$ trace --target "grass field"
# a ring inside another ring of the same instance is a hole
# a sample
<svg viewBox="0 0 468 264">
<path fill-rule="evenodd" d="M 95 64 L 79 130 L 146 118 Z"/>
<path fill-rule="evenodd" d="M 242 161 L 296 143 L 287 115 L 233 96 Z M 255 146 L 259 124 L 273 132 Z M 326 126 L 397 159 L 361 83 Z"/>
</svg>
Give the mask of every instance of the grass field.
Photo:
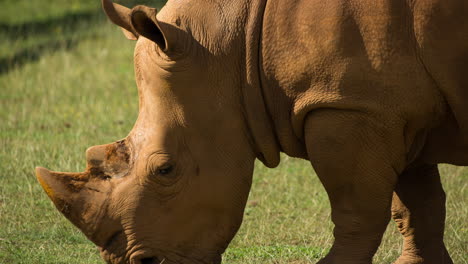
<svg viewBox="0 0 468 264">
<path fill-rule="evenodd" d="M 55 209 L 35 179 L 34 167 L 40 165 L 53 170 L 80 171 L 85 167 L 84 152 L 89 146 L 107 143 L 125 137 L 136 119 L 138 99 L 133 76 L 132 58 L 134 42 L 126 40 L 118 29 L 106 21 L 100 9 L 99 0 L 52 0 L 48 1 L 0 0 L 0 263 L 66 263 L 70 264 L 102 263 L 95 247 Z M 224 256 L 225 263 L 232 264 L 285 263 L 314 263 L 326 254 L 332 242 L 329 204 L 323 188 L 307 162 L 283 156 L 281 165 L 272 171 L 257 163 L 252 192 L 246 209 L 244 223 Z M 468 263 L 468 217 L 467 200 L 468 168 L 442 165 L 444 186 L 448 194 L 447 209 L 446 244 L 456 264 Z M 391 222 L 374 263 L 391 263 L 399 254 L 401 242 L 394 226 Z M 146 1 L 121 1 L 131 5 Z"/>
</svg>

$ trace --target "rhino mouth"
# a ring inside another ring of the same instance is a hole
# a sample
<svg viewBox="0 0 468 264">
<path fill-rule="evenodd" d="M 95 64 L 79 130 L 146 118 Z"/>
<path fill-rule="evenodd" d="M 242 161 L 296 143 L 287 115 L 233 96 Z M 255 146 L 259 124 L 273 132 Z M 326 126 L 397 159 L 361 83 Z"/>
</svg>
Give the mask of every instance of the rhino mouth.
<svg viewBox="0 0 468 264">
<path fill-rule="evenodd" d="M 103 250 L 107 250 L 113 247 L 114 245 L 112 244 L 114 244 L 120 240 L 119 238 L 121 238 L 124 234 L 125 233 L 121 230 L 114 233 L 108 238 L 103 247 Z"/>
<path fill-rule="evenodd" d="M 161 260 L 155 256 L 150 256 L 153 254 L 149 254 L 148 250 L 140 247 L 136 247 L 132 250 L 126 249 L 127 245 L 127 238 L 123 230 L 120 230 L 113 233 L 107 239 L 103 247 L 100 248 L 101 254 L 105 261 L 110 264 L 125 264 L 129 263 L 134 264 L 157 264 L 166 263 L 165 259 Z"/>
<path fill-rule="evenodd" d="M 136 264 L 169 264 L 169 262 L 165 260 L 167 259 L 162 259 L 158 257 L 154 256 L 146 257 L 147 256 L 143 257 L 132 258 L 132 261 L 129 263 Z M 170 263 L 172 263 L 171 261 Z"/>
<path fill-rule="evenodd" d="M 126 249 L 127 245 L 127 239 L 125 234 L 123 230 L 119 230 L 111 234 L 105 241 L 102 247 L 100 245 L 99 248 L 100 252 L 103 259 L 109 264 L 120 264 L 127 263 L 127 254 L 128 254 Z"/>
<path fill-rule="evenodd" d="M 165 261 L 161 261 L 156 257 L 148 257 L 150 258 L 145 258 L 141 259 L 139 264 L 160 264 L 164 262 Z"/>
</svg>

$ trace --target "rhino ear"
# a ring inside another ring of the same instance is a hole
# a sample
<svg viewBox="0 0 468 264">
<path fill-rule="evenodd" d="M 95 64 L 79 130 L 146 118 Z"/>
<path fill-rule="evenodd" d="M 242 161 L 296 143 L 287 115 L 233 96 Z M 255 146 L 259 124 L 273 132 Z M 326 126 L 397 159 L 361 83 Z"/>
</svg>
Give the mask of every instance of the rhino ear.
<svg viewBox="0 0 468 264">
<path fill-rule="evenodd" d="M 131 14 L 131 22 L 133 27 L 138 34 L 146 38 L 151 40 L 157 44 L 163 51 L 168 51 L 170 47 L 167 40 L 166 35 L 156 17 L 157 13 L 156 9 L 141 5 L 140 5 L 133 8 Z"/>
<path fill-rule="evenodd" d="M 101 1 L 103 9 L 110 20 L 116 25 L 120 26 L 125 36 L 129 39 L 133 40 L 137 40 L 139 35 L 138 34 L 133 27 L 131 23 L 131 10 L 128 8 L 114 3 L 110 0 L 103 0 Z"/>
<path fill-rule="evenodd" d="M 125 37 L 130 40 L 137 40 L 138 38 L 138 34 L 136 34 L 133 32 L 129 31 L 122 27 L 121 29 Z"/>
</svg>

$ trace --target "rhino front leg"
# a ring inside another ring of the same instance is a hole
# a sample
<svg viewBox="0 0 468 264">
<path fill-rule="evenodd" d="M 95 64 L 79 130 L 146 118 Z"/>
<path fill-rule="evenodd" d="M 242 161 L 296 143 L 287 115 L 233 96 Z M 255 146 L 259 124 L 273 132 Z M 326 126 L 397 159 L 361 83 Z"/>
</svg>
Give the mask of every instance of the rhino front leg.
<svg viewBox="0 0 468 264">
<path fill-rule="evenodd" d="M 395 221 L 404 239 L 403 253 L 394 264 L 453 264 L 444 244 L 443 239 L 445 220 L 445 194 L 442 188 L 440 177 L 437 165 L 424 165 L 408 169 L 401 175 L 396 187 L 393 198 L 392 209 L 392 216 Z"/>
<path fill-rule="evenodd" d="M 380 244 L 382 236 L 390 219 L 392 195 L 397 179 L 397 167 L 403 167 L 395 160 L 401 155 L 397 155 L 401 148 L 397 134 L 390 131 L 386 128 L 379 128 L 379 124 L 363 114 L 334 110 L 319 110 L 308 114 L 305 129 L 305 137 L 309 158 L 329 197 L 332 210 L 332 220 L 335 225 L 334 232 L 335 241 L 329 253 L 319 264 L 371 264 L 373 256 Z"/>
</svg>

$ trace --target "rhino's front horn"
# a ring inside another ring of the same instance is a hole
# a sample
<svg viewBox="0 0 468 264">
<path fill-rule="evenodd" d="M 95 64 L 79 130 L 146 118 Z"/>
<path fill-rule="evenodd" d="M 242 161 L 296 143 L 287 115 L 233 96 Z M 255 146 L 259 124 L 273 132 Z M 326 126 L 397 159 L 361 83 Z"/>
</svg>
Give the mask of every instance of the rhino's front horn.
<svg viewBox="0 0 468 264">
<path fill-rule="evenodd" d="M 61 212 L 68 218 L 72 217 L 72 210 L 75 198 L 79 193 L 85 184 L 88 182 L 89 176 L 87 173 L 71 173 L 53 172 L 41 167 L 36 167 L 36 176 L 38 180 L 49 197 L 53 202 L 59 211 Z"/>
<path fill-rule="evenodd" d="M 43 188 L 58 210 L 84 233 L 87 237 L 97 244 L 102 245 L 96 230 L 102 221 L 106 211 L 108 198 L 111 188 L 109 182 L 93 175 L 88 171 L 81 173 L 73 173 L 53 172 L 41 167 L 36 167 L 36 176 Z"/>
</svg>

